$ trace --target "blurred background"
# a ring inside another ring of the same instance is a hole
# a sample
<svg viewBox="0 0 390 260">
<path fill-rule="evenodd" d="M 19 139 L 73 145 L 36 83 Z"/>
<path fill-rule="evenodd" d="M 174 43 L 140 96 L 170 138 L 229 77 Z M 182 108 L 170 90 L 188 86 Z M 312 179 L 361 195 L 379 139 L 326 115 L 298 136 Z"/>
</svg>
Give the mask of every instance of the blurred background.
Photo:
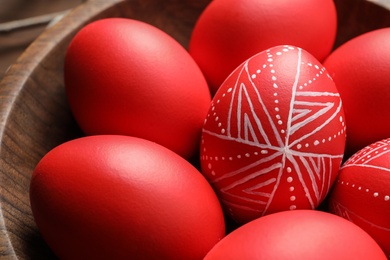
<svg viewBox="0 0 390 260">
<path fill-rule="evenodd" d="M 15 62 L 18 57 L 39 34 L 43 32 L 46 27 L 52 22 L 59 18 L 69 10 L 84 2 L 86 0 L 0 0 L 0 81 L 9 66 Z"/>
</svg>

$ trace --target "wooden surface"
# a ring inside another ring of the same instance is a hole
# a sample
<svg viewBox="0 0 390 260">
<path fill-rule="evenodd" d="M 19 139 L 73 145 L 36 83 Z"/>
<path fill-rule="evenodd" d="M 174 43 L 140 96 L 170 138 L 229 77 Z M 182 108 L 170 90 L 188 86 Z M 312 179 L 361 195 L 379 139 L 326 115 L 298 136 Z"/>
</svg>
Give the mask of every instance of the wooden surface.
<svg viewBox="0 0 390 260">
<path fill-rule="evenodd" d="M 24 51 L 28 46 L 33 41 L 45 30 L 51 21 L 51 17 L 64 13 L 68 10 L 77 6 L 86 0 L 4 0 L 0 0 L 0 80 L 5 73 L 8 67 L 13 64 L 16 60 Z M 4 30 L 11 25 L 15 28 L 12 30 Z"/>
<path fill-rule="evenodd" d="M 80 131 L 70 113 L 65 97 L 63 85 L 63 61 L 66 48 L 73 35 L 85 24 L 99 18 L 110 17 L 129 17 L 145 21 L 163 29 L 176 38 L 183 46 L 187 47 L 193 23 L 210 0 L 95 0 L 80 6 L 55 25 L 43 33 L 23 54 L 11 68 L 0 83 L 0 257 L 20 259 L 42 259 L 55 258 L 40 236 L 31 214 L 28 195 L 30 176 L 36 164 L 44 154 L 58 144 L 81 135 Z M 339 16 L 339 34 L 337 38 L 337 45 L 361 33 L 378 28 L 390 26 L 390 12 L 384 7 L 390 0 L 381 0 L 382 7 L 367 0 L 336 0 Z"/>
</svg>

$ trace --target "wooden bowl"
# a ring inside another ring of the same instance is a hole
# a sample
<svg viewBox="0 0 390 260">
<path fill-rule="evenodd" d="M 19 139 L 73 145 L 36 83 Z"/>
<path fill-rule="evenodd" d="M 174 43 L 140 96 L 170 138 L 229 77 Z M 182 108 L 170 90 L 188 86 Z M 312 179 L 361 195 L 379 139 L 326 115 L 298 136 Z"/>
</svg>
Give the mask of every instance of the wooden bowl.
<svg viewBox="0 0 390 260">
<path fill-rule="evenodd" d="M 75 9 L 59 22 L 47 30 L 30 45 L 6 74 L 0 84 L 0 244 L 0 255 L 8 258 L 39 259 L 55 258 L 39 234 L 33 219 L 29 203 L 29 185 L 31 173 L 44 154 L 60 143 L 82 135 L 70 112 L 65 96 L 63 78 L 63 63 L 65 51 L 71 39 L 80 28 L 90 22 L 104 17 L 127 17 L 141 20 L 157 26 L 170 34 L 184 46 L 187 47 L 193 26 L 200 13 L 211 0 L 99 0 L 89 1 Z M 337 46 L 353 37 L 370 30 L 390 26 L 390 0 L 335 0 L 339 16 L 339 29 L 336 44 Z"/>
</svg>

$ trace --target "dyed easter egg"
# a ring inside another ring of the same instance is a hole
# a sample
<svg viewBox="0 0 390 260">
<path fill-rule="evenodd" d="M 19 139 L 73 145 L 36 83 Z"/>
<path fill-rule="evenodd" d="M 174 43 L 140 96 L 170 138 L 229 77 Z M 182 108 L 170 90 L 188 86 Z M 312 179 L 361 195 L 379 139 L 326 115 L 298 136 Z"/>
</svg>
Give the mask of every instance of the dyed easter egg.
<svg viewBox="0 0 390 260">
<path fill-rule="evenodd" d="M 303 49 L 293 46 L 284 45 L 271 48 L 252 57 L 239 66 L 225 81 L 214 97 L 202 129 L 202 135 L 200 156 L 202 172 L 214 187 L 226 211 L 237 221 L 243 223 L 270 213 L 286 210 L 316 208 L 326 196 L 336 177 L 342 161 L 345 144 L 345 129 L 344 114 L 341 100 L 334 83 L 323 66 L 313 56 Z"/>
<path fill-rule="evenodd" d="M 32 212 L 40 233 L 48 245 L 59 259 L 202 259 L 207 253 L 225 234 L 224 215 L 217 197 L 209 184 L 198 170 L 187 161 L 169 149 L 148 140 L 127 136 L 105 135 L 96 135 L 76 139 L 66 142 L 49 151 L 39 162 L 32 175 L 29 192 Z"/>
<path fill-rule="evenodd" d="M 67 49 L 64 65 L 64 80 L 66 93 L 70 108 L 78 124 L 86 135 L 113 134 L 134 136 L 152 141 L 169 148 L 183 157 L 189 159 L 198 154 L 202 124 L 207 112 L 211 99 L 208 85 L 199 67 L 183 46 L 165 32 L 151 25 L 141 21 L 125 18 L 107 18 L 95 21 L 85 26 L 75 35 Z"/>
<path fill-rule="evenodd" d="M 275 213 L 252 221 L 240 227 L 225 237 L 212 248 L 204 259 L 207 260 L 218 260 L 222 259 L 227 260 L 245 259 L 268 260 L 302 260 L 313 259 L 317 260 L 342 259 L 365 259 L 386 260 L 386 256 L 376 242 L 363 230 L 356 225 L 342 218 L 329 213 L 313 210 L 298 210 Z"/>
<path fill-rule="evenodd" d="M 375 142 L 389 137 L 390 129 L 390 108 L 389 104 L 390 96 L 390 28 L 383 28 L 366 33 L 350 40 L 332 52 L 323 64 L 334 80 L 338 89 L 343 102 L 345 113 L 347 127 L 347 134 L 346 155 L 349 157 L 361 149 Z"/>
<path fill-rule="evenodd" d="M 306 50 L 321 61 L 330 53 L 336 37 L 337 21 L 337 13 L 333 0 L 296 0 L 292 1 L 270 0 L 213 0 L 202 13 L 195 26 L 190 39 L 189 51 L 199 65 L 209 83 L 213 95 L 228 75 L 238 66 L 247 59 L 259 52 L 277 45 L 286 44 L 298 46 Z"/>
<path fill-rule="evenodd" d="M 329 211 L 347 219 L 353 222 L 362 228 L 374 238 L 390 259 L 390 139 L 385 139 L 374 143 L 357 152 L 343 164 L 336 182 L 329 196 Z"/>
</svg>

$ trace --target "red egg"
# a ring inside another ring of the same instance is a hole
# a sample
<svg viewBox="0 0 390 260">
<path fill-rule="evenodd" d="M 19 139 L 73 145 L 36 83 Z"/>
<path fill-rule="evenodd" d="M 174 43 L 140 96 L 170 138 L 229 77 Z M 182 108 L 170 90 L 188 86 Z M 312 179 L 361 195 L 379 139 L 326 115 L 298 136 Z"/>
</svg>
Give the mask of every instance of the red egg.
<svg viewBox="0 0 390 260">
<path fill-rule="evenodd" d="M 337 180 L 329 196 L 329 211 L 347 219 L 358 225 L 373 237 L 386 253 L 390 259 L 390 139 L 384 139 L 368 146 L 358 152 L 346 161 L 342 167 Z"/>
<path fill-rule="evenodd" d="M 202 124 L 211 100 L 209 89 L 206 81 L 198 66 L 189 54 L 180 44 L 167 34 L 153 26 L 140 21 L 123 18 L 109 18 L 96 21 L 86 26 L 77 33 L 70 44 L 66 54 L 64 73 L 66 91 L 70 106 L 75 118 L 86 135 L 103 134 L 117 134 L 135 136 L 156 142 L 174 151 L 187 159 L 198 153 L 200 136 Z"/>
<path fill-rule="evenodd" d="M 378 245 L 369 235 L 356 225 L 342 218 L 329 213 L 312 210 L 298 210 L 275 213 L 255 220 L 240 227 L 225 237 L 206 255 L 205 260 L 234 259 L 283 260 L 293 260 L 314 259 L 318 260 L 341 259 L 366 259 L 385 260 L 387 259 L 383 252 Z"/>
<path fill-rule="evenodd" d="M 375 142 L 389 137 L 390 129 L 390 108 L 389 104 L 390 96 L 390 28 L 386 28 L 369 32 L 353 39 L 338 48 L 325 60 L 324 65 L 336 84 L 344 105 L 347 127 L 347 138 L 346 155 L 350 156 L 359 150 Z"/>
<path fill-rule="evenodd" d="M 33 172 L 30 189 L 30 198 L 33 215 L 39 230 L 45 240 L 56 255 L 61 259 L 201 259 L 224 235 L 225 230 L 223 213 L 217 197 L 209 184 L 198 170 L 177 154 L 155 143 L 142 139 L 126 136 L 101 136 L 97 135 L 73 140 L 56 147 L 43 157 Z"/>
<path fill-rule="evenodd" d="M 190 41 L 189 51 L 201 68 L 209 83 L 213 95 L 228 75 L 238 66 L 247 59 L 259 52 L 277 45 L 289 44 L 305 49 L 321 61 L 329 54 L 335 41 L 337 25 L 337 15 L 334 0 L 296 0 L 292 1 L 284 0 L 213 0 L 200 16 L 193 31 Z"/>
<path fill-rule="evenodd" d="M 335 179 L 342 161 L 345 144 L 345 124 L 342 104 L 334 83 L 320 63 L 306 51 L 297 47 L 285 45 L 271 48 L 250 58 L 236 69 L 221 86 L 214 97 L 203 127 L 200 154 L 202 172 L 214 187 L 227 212 L 238 222 L 244 223 L 267 214 L 290 209 L 314 209 L 320 204 L 327 194 Z"/>
</svg>

